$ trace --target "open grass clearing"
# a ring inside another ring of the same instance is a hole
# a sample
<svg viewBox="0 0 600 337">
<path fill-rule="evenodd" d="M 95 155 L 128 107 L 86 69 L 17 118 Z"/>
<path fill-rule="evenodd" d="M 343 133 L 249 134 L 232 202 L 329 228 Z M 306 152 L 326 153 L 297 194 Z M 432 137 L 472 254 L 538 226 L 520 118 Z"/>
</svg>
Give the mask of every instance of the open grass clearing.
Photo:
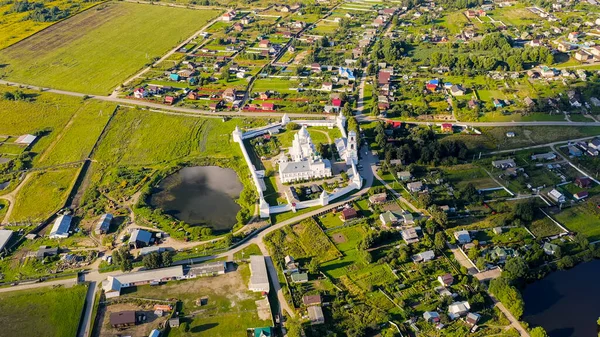
<svg viewBox="0 0 600 337">
<path fill-rule="evenodd" d="M 15 204 L 9 219 L 10 222 L 19 222 L 30 221 L 35 222 L 42 221 L 46 219 L 63 206 L 69 193 L 71 187 L 75 180 L 79 166 L 57 170 L 37 172 L 30 173 L 30 176 L 23 187 L 19 190 L 15 199 Z"/>
<path fill-rule="evenodd" d="M 88 286 L 80 285 L 69 288 L 40 288 L 32 290 L 9 292 L 0 294 L 0 321 L 2 328 L 1 336 L 39 337 L 71 337 L 76 335 L 83 308 Z"/>
<path fill-rule="evenodd" d="M 193 34 L 219 12 L 212 10 L 199 11 L 181 8 L 148 5 L 120 2 L 100 5 L 59 23 L 27 39 L 4 49 L 0 58 L 0 63 L 5 65 L 1 72 L 6 78 L 17 82 L 93 94 L 107 94 L 134 73 L 156 57 L 160 57 L 179 42 Z"/>
<path fill-rule="evenodd" d="M 89 154 L 111 116 L 116 108 L 115 104 L 98 101 L 90 101 L 85 102 L 73 118 L 60 133 L 56 142 L 51 144 L 46 153 L 41 156 L 39 161 L 41 165 L 48 166 L 73 162 L 85 159 Z"/>
<path fill-rule="evenodd" d="M 554 215 L 553 216 L 557 221 L 570 230 L 575 232 L 584 234 L 591 241 L 600 240 L 600 210 L 596 207 L 596 203 L 589 201 L 573 207 L 563 209 L 561 212 Z"/>
</svg>

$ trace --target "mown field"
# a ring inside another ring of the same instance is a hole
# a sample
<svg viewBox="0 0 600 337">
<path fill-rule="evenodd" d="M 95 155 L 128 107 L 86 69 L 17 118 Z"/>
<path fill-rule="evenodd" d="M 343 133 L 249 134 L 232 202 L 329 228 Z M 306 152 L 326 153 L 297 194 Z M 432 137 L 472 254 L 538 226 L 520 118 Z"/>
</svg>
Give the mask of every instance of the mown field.
<svg viewBox="0 0 600 337">
<path fill-rule="evenodd" d="M 70 187 L 73 183 L 79 168 L 80 167 L 73 167 L 53 171 L 37 172 L 31 173 L 27 180 L 17 194 L 14 207 L 8 221 L 15 222 L 31 221 L 34 222 L 44 220 L 50 216 L 62 206 L 68 196 Z"/>
<path fill-rule="evenodd" d="M 0 293 L 0 323 L 2 327 L 1 336 L 37 337 L 71 337 L 76 335 L 78 326 L 84 305 L 87 290 L 87 286 L 76 286 L 69 288 L 41 288 L 34 290 Z"/>
<path fill-rule="evenodd" d="M 161 56 L 178 43 L 193 34 L 220 12 L 213 10 L 197 10 L 127 3 L 106 3 L 98 6 L 52 26 L 26 40 L 17 43 L 3 50 L 0 56 L 0 63 L 5 65 L 0 74 L 13 81 L 74 91 L 95 94 L 107 94 L 134 73 L 157 57 Z"/>
</svg>

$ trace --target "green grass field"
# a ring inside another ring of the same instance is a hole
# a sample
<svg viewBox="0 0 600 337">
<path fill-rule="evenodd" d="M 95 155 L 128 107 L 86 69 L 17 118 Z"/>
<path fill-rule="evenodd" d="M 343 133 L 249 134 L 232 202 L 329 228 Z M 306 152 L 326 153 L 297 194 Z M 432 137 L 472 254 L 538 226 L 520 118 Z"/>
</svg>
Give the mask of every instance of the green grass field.
<svg viewBox="0 0 600 337">
<path fill-rule="evenodd" d="M 345 275 L 349 272 L 357 269 L 358 251 L 356 247 L 359 241 L 363 238 L 366 233 L 364 227 L 360 226 L 356 226 L 341 228 L 327 233 L 334 241 L 336 246 L 343 256 L 341 258 L 327 262 L 321 265 L 321 269 L 329 276 L 334 278 L 338 278 Z"/>
<path fill-rule="evenodd" d="M 83 308 L 87 290 L 87 286 L 76 286 L 69 288 L 41 288 L 34 290 L 0 293 L 0 324 L 2 324 L 2 331 L 0 335 L 5 336 L 38 337 L 71 337 L 76 335 Z"/>
<path fill-rule="evenodd" d="M 600 240 L 600 211 L 597 209 L 595 204 L 591 202 L 587 202 L 574 207 L 564 209 L 559 213 L 553 216 L 557 221 L 570 230 L 575 232 L 582 233 L 591 241 Z"/>
<path fill-rule="evenodd" d="M 206 156 L 225 157 L 229 158 L 233 155 L 242 155 L 238 145 L 231 140 L 231 133 L 240 120 L 232 120 L 224 123 L 217 119 L 212 119 L 177 116 L 131 109 L 119 109 L 116 114 L 98 148 L 94 159 L 107 164 L 112 163 L 117 163 L 121 165 L 138 165 L 169 162 L 190 157 Z"/>
<path fill-rule="evenodd" d="M 18 101 L 0 100 L 0 111 L 2 111 L 2 122 L 0 122 L 0 135 L 17 137 L 24 134 L 34 134 L 39 133 L 43 135 L 37 139 L 29 151 L 38 154 L 34 159 L 34 166 L 39 157 L 56 138 L 65 127 L 73 115 L 85 105 L 96 106 L 99 104 L 87 102 L 84 104 L 80 98 L 32 91 L 25 91 L 30 97 L 31 101 Z M 15 92 L 10 88 L 1 88 L 0 95 L 6 92 Z"/>
<path fill-rule="evenodd" d="M 39 221 L 44 220 L 57 211 L 63 204 L 68 196 L 70 186 L 72 185 L 79 168 L 75 167 L 55 171 L 37 172 L 31 173 L 31 177 L 19 191 L 16 197 L 15 204 L 9 219 L 11 222 L 34 221 Z"/>
<path fill-rule="evenodd" d="M 71 121 L 58 136 L 58 138 L 39 159 L 39 163 L 44 166 L 48 166 L 58 164 L 68 163 L 85 159 L 89 154 L 109 119 L 116 107 L 115 104 L 98 101 L 90 101 L 85 102 L 82 106 L 76 113 Z"/>
<path fill-rule="evenodd" d="M 154 58 L 159 57 L 201 28 L 204 24 L 217 15 L 219 11 L 209 10 L 197 10 L 127 3 L 109 3 L 98 6 L 48 28 L 28 39 L 15 44 L 5 49 L 0 56 L 0 64 L 6 65 L 1 72 L 7 79 L 23 83 L 93 94 L 107 94 L 134 73 Z"/>
</svg>

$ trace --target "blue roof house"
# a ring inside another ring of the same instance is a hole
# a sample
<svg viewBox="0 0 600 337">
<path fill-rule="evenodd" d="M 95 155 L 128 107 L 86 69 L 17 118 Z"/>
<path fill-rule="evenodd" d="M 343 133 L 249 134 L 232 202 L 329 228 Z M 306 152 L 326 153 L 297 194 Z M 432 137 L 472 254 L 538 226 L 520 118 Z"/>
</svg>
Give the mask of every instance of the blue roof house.
<svg viewBox="0 0 600 337">
<path fill-rule="evenodd" d="M 175 73 L 171 73 L 170 75 L 170 79 L 175 81 L 179 81 L 180 79 L 180 78 L 179 74 Z"/>
</svg>

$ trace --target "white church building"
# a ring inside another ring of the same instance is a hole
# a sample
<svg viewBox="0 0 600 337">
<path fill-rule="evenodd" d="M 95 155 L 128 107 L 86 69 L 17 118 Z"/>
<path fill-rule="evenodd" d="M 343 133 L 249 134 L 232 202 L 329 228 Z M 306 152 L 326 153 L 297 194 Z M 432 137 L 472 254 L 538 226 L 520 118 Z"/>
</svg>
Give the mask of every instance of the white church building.
<svg viewBox="0 0 600 337">
<path fill-rule="evenodd" d="M 322 159 L 317 151 L 304 124 L 299 131 L 294 136 L 289 153 L 289 159 L 287 155 L 279 164 L 279 175 L 282 183 L 288 183 L 296 181 L 325 178 L 331 177 L 332 173 L 331 162 L 327 159 Z"/>
</svg>

